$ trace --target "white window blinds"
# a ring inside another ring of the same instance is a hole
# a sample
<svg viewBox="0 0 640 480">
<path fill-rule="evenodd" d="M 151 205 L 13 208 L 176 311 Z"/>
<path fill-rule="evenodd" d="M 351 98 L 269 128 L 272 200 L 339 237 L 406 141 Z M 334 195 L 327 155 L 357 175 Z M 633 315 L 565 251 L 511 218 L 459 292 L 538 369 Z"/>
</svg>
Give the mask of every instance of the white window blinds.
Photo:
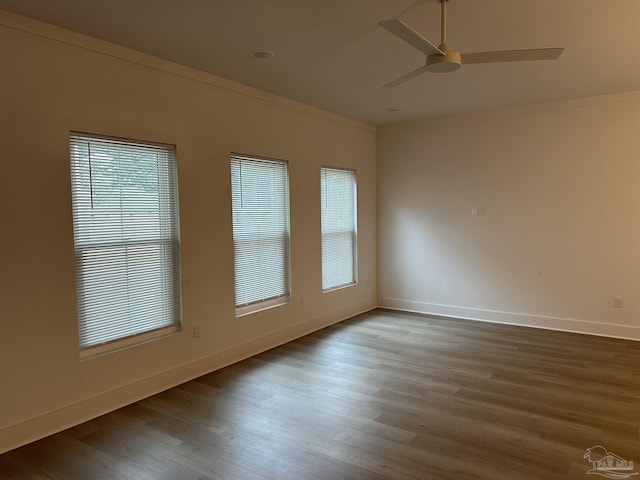
<svg viewBox="0 0 640 480">
<path fill-rule="evenodd" d="M 240 315 L 271 306 L 287 302 L 290 294 L 289 237 L 289 200 L 287 162 L 232 155 L 231 162 L 233 232 L 235 271 L 235 292 L 236 314 Z"/>
<path fill-rule="evenodd" d="M 322 245 L 322 289 L 327 291 L 356 283 L 356 244 L 356 182 L 355 171 L 322 167 L 321 172 L 321 223 Z"/>
<path fill-rule="evenodd" d="M 181 319 L 180 258 L 177 183 L 174 147 L 84 134 L 71 133 L 70 139 L 72 194 L 80 348 L 85 349 L 150 332 L 161 334 L 179 329 Z"/>
</svg>

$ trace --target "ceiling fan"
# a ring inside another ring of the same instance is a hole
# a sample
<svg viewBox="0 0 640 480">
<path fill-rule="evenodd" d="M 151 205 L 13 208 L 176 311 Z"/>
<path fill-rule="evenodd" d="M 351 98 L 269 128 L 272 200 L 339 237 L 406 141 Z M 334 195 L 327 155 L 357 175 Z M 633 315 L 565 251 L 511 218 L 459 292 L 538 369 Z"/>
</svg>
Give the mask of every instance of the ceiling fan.
<svg viewBox="0 0 640 480">
<path fill-rule="evenodd" d="M 441 5 L 441 44 L 437 47 L 403 22 L 395 19 L 380 21 L 379 25 L 420 51 L 426 55 L 426 61 L 425 65 L 402 76 L 384 85 L 383 88 L 397 86 L 427 71 L 438 73 L 452 72 L 458 69 L 464 64 L 490 63 L 541 60 L 550 60 L 558 58 L 565 48 L 551 48 L 495 51 L 471 53 L 459 53 L 446 43 L 446 5 L 449 0 L 437 0 Z"/>
</svg>

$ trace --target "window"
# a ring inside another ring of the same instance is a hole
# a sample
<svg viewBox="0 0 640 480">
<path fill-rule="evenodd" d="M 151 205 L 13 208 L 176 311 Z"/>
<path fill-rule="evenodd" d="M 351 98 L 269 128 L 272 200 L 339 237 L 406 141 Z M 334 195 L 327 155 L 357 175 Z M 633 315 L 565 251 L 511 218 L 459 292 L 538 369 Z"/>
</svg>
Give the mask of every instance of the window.
<svg viewBox="0 0 640 480">
<path fill-rule="evenodd" d="M 175 149 L 171 146 L 71 132 L 70 140 L 72 198 L 80 348 L 83 356 L 89 356 L 145 341 L 181 329 L 180 252 Z"/>
<path fill-rule="evenodd" d="M 237 316 L 288 302 L 290 297 L 289 234 L 289 202 L 287 162 L 233 155 L 231 162 L 233 234 L 235 271 L 235 299 Z"/>
<path fill-rule="evenodd" d="M 321 221 L 322 243 L 322 287 L 324 292 L 356 283 L 357 238 L 356 233 L 356 185 L 355 172 L 351 170 L 338 169 L 323 167 L 321 171 Z"/>
</svg>

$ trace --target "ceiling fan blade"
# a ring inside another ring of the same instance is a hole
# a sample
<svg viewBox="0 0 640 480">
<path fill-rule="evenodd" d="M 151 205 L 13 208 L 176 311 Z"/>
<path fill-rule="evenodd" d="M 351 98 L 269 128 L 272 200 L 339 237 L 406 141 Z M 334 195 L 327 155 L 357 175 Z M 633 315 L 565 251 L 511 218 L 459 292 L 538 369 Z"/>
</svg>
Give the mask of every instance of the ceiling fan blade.
<svg viewBox="0 0 640 480">
<path fill-rule="evenodd" d="M 402 21 L 394 19 L 377 22 L 379 25 L 406 42 L 426 55 L 439 54 L 444 54 L 444 52 L 427 40 L 414 30 Z"/>
<path fill-rule="evenodd" d="M 425 65 L 402 76 L 382 86 L 382 88 L 388 88 L 397 86 L 423 73 L 427 71 L 427 66 Z"/>
<path fill-rule="evenodd" d="M 509 50 L 501 51 L 482 52 L 461 54 L 462 58 L 462 64 L 494 63 L 503 62 L 529 61 L 540 60 L 552 60 L 558 58 L 564 50 L 564 48 L 545 48 L 543 49 Z"/>
</svg>

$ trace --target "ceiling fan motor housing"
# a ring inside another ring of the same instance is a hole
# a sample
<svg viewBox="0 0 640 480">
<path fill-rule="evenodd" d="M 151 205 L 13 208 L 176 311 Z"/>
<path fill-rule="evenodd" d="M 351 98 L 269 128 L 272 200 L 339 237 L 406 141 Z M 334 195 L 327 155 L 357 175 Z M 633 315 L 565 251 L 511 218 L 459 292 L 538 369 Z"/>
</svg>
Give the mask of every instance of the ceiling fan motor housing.
<svg viewBox="0 0 640 480">
<path fill-rule="evenodd" d="M 440 44 L 439 49 L 445 53 L 443 54 L 437 54 L 429 55 L 426 60 L 426 67 L 428 71 L 435 73 L 445 73 L 455 71 L 461 67 L 462 59 L 461 55 L 446 44 Z"/>
</svg>

